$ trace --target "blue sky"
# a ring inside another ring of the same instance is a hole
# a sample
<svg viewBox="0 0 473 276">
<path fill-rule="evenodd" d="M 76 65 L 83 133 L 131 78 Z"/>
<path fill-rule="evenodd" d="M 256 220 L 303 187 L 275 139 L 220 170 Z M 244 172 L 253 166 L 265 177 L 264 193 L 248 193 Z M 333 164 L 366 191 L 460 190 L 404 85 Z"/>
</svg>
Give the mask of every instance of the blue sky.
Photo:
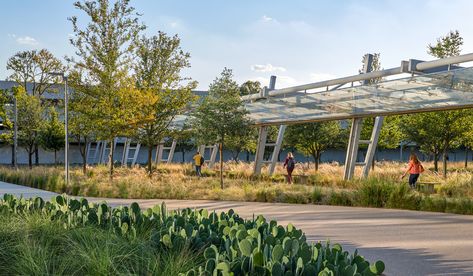
<svg viewBox="0 0 473 276">
<path fill-rule="evenodd" d="M 360 1 L 258 0 L 197 1 L 187 0 L 131 0 L 132 5 L 142 14 L 142 20 L 148 27 L 147 34 L 155 34 L 159 30 L 181 36 L 183 49 L 191 53 L 191 68 L 184 73 L 199 82 L 198 89 L 207 89 L 210 82 L 226 67 L 234 69 L 235 80 L 241 83 L 248 79 L 259 80 L 266 86 L 271 75 L 278 76 L 277 87 L 283 87 L 358 73 L 363 53 L 381 52 L 381 63 L 383 68 L 398 67 L 401 60 L 412 58 L 430 60 L 425 47 L 450 30 L 458 29 L 464 38 L 463 53 L 473 52 L 473 25 L 471 21 L 473 1 L 464 0 L 384 1 Z M 68 36 L 73 32 L 67 17 L 80 14 L 73 6 L 71 0 L 2 0 L 0 6 L 0 79 L 5 79 L 9 74 L 5 67 L 8 58 L 19 50 L 47 48 L 57 56 L 73 55 L 74 49 L 69 45 Z"/>
</svg>

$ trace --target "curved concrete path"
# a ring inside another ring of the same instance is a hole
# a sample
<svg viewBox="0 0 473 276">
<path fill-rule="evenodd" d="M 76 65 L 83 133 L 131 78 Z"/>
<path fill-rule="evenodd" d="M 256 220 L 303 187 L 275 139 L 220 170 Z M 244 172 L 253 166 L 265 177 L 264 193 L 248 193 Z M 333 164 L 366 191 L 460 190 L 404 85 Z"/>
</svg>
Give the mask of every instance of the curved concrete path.
<svg viewBox="0 0 473 276">
<path fill-rule="evenodd" d="M 380 259 L 386 263 L 386 275 L 473 275 L 473 216 L 467 216 L 448 214 L 399 210 L 311 205 L 278 204 L 247 202 L 213 201 L 200 200 L 164 200 L 169 208 L 183 208 L 187 207 L 206 208 L 212 210 L 225 211 L 231 208 L 238 212 L 241 216 L 250 218 L 254 214 L 261 214 L 270 219 L 274 219 L 283 224 L 292 223 L 305 232 L 308 239 L 312 241 L 330 239 L 332 243 L 340 243 L 347 250 L 352 252 L 357 248 L 361 254 L 372 261 Z M 4 193 L 10 193 L 27 197 L 38 196 L 48 199 L 56 194 L 40 190 L 0 182 L 0 197 Z M 91 201 L 100 201 L 105 200 L 110 204 L 116 206 L 130 203 L 136 201 L 144 208 L 150 207 L 156 204 L 160 204 L 163 200 L 132 200 L 87 198 Z"/>
</svg>

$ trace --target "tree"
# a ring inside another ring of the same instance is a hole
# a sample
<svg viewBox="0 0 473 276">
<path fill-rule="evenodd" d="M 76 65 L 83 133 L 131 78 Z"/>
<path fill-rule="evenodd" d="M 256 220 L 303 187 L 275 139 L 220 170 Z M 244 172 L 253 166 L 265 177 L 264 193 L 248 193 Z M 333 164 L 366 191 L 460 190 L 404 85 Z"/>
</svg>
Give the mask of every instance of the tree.
<svg viewBox="0 0 473 276">
<path fill-rule="evenodd" d="M 54 151 L 54 161 L 57 165 L 57 151 L 61 149 L 65 146 L 65 133 L 64 124 L 59 120 L 57 111 L 51 106 L 48 111 L 48 121 L 44 123 L 42 127 L 39 132 L 39 142 L 42 147 L 46 150 Z"/>
<path fill-rule="evenodd" d="M 172 137 L 177 140 L 176 146 L 175 150 L 182 153 L 182 163 L 186 162 L 185 161 L 185 152 L 188 151 L 192 150 L 196 146 L 193 138 L 195 137 L 195 131 L 186 123 L 181 127 L 183 128 L 177 128 L 171 131 L 171 137 Z"/>
<path fill-rule="evenodd" d="M 313 157 L 315 164 L 315 171 L 318 170 L 322 153 L 328 148 L 337 147 L 340 143 L 341 133 L 341 128 L 338 121 L 331 121 L 327 122 L 318 122 L 295 125 L 288 126 L 287 130 L 285 134 L 285 139 L 288 144 L 294 146 L 299 151 L 305 154 Z"/>
<path fill-rule="evenodd" d="M 29 87 L 31 87 L 31 93 L 41 99 L 42 95 L 47 91 L 56 92 L 52 87 L 58 83 L 58 78 L 51 75 L 50 72 L 63 72 L 65 69 L 61 61 L 45 48 L 38 51 L 34 50 L 18 52 L 9 59 L 7 63 L 7 69 L 13 71 L 9 78 L 10 79 L 16 82 L 26 90 L 27 92 Z M 38 146 L 36 143 L 35 148 L 35 164 L 39 164 Z M 44 106 L 44 101 L 40 103 Z"/>
<path fill-rule="evenodd" d="M 225 68 L 219 77 L 215 79 L 209 88 L 209 94 L 198 107 L 194 114 L 193 125 L 199 135 L 199 140 L 207 144 L 219 144 L 220 160 L 220 180 L 222 190 L 223 188 L 223 150 L 226 144 L 225 143 L 228 138 L 241 135 L 242 130 L 244 130 L 250 125 L 250 121 L 246 116 L 248 112 L 241 101 L 239 94 L 239 87 L 233 79 L 232 70 Z"/>
<path fill-rule="evenodd" d="M 13 125 L 8 115 L 6 106 L 12 103 L 12 99 L 11 95 L 8 90 L 6 90 L 0 89 L 0 125 L 3 129 L 2 133 L 0 133 L 0 142 L 6 143 L 10 143 L 12 138 L 12 129 Z"/>
<path fill-rule="evenodd" d="M 261 83 L 258 81 L 253 81 L 249 80 L 245 82 L 240 86 L 240 96 L 243 96 L 258 93 L 261 91 Z"/>
<path fill-rule="evenodd" d="M 74 37 L 69 40 L 76 50 L 76 58 L 67 59 L 74 65 L 75 70 L 81 71 L 83 75 L 82 81 L 88 88 L 83 91 L 93 104 L 86 115 L 96 128 L 97 139 L 109 141 L 111 145 L 109 157 L 110 177 L 113 177 L 114 161 L 113 163 L 114 139 L 120 135 L 128 135 L 140 126 L 143 113 L 140 106 L 151 99 L 136 89 L 133 81 L 129 75 L 129 70 L 132 66 L 133 54 L 141 31 L 145 28 L 138 20 L 138 16 L 129 4 L 129 0 L 118 0 L 111 4 L 106 0 L 80 1 L 74 3 L 75 7 L 86 14 L 91 20 L 82 29 L 75 15 L 68 20 L 72 22 Z"/>
<path fill-rule="evenodd" d="M 63 72 L 65 69 L 61 61 L 57 58 L 49 51 L 46 49 L 42 49 L 38 51 L 34 50 L 18 52 L 9 59 L 7 63 L 7 70 L 12 70 L 13 72 L 8 78 L 16 82 L 20 85 L 28 92 L 28 84 L 31 84 L 31 94 L 41 97 L 47 90 L 51 90 L 52 87 L 58 83 L 58 78 L 48 73 L 55 72 Z"/>
<path fill-rule="evenodd" d="M 96 136 L 94 130 L 95 129 L 94 122 L 89 119 L 93 117 L 92 113 L 94 102 L 94 98 L 87 96 L 92 93 L 83 92 L 90 88 L 82 82 L 82 76 L 80 72 L 74 70 L 69 73 L 69 84 L 74 88 L 74 92 L 69 100 L 69 118 L 68 129 L 70 136 L 76 140 L 79 146 L 79 151 L 82 158 L 82 171 L 85 176 L 87 172 L 87 144 Z"/>
<path fill-rule="evenodd" d="M 136 133 L 135 138 L 142 144 L 148 147 L 148 155 L 147 166 L 149 175 L 152 176 L 152 153 L 153 147 L 159 144 L 168 133 L 168 129 L 175 116 L 185 111 L 186 107 L 195 99 L 192 90 L 196 87 L 197 83 L 187 78 L 181 76 L 181 71 L 186 68 L 190 67 L 189 59 L 191 54 L 183 52 L 180 46 L 180 38 L 176 35 L 171 37 L 160 31 L 158 35 L 150 38 L 142 37 L 137 50 L 137 61 L 135 65 L 136 83 L 139 90 L 146 95 L 149 95 L 153 100 L 141 107 L 147 119 Z"/>
<path fill-rule="evenodd" d="M 464 123 L 468 120 L 470 112 L 467 110 L 461 110 L 457 111 L 453 111 L 433 112 L 413 115 L 403 120 L 403 127 L 405 135 L 417 143 L 424 150 L 433 155 L 434 159 L 434 169 L 438 172 L 438 161 L 441 153 L 443 159 L 443 174 L 445 178 L 447 174 L 447 168 L 448 150 L 453 146 L 459 143 L 459 140 L 467 129 L 468 124 Z M 446 36 L 438 38 L 435 45 L 428 44 L 428 53 L 433 56 L 439 58 L 444 58 L 459 55 L 463 44 L 463 40 L 458 31 L 451 31 Z"/>
<path fill-rule="evenodd" d="M 37 97 L 27 94 L 21 87 L 16 94 L 17 99 L 18 119 L 18 129 L 18 140 L 20 145 L 24 146 L 28 154 L 28 163 L 30 168 L 32 168 L 32 157 L 35 151 L 35 146 L 38 141 L 38 133 L 41 128 L 43 120 L 43 112 L 40 101 Z"/>
</svg>

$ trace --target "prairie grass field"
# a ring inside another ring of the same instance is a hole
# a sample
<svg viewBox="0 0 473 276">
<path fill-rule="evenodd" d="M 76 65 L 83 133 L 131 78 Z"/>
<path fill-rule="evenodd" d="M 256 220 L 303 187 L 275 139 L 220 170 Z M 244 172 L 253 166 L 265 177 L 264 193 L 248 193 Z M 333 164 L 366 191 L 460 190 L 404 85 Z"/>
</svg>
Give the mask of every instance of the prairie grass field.
<svg viewBox="0 0 473 276">
<path fill-rule="evenodd" d="M 80 167 L 71 167 L 71 183 L 66 187 L 63 178 L 63 167 L 34 167 L 33 169 L 21 168 L 17 171 L 9 167 L 0 167 L 0 180 L 8 182 L 76 196 L 148 199 L 195 199 L 273 202 L 394 208 L 467 214 L 473 214 L 473 169 L 465 168 L 463 163 L 450 163 L 447 178 L 433 171 L 433 163 L 423 163 L 426 170 L 421 176 L 419 183 L 435 183 L 435 193 L 431 194 L 410 189 L 407 184 L 407 178 L 401 180 L 400 176 L 406 168 L 406 164 L 395 162 L 378 162 L 368 179 L 360 179 L 361 169 L 357 167 L 354 180 L 343 181 L 343 166 L 336 163 L 322 163 L 318 171 L 314 170 L 313 164 L 298 163 L 294 172 L 296 179 L 301 175 L 307 179 L 306 184 L 285 184 L 285 172 L 282 166 L 278 166 L 273 177 L 266 174 L 267 168 L 263 168 L 263 174 L 257 177 L 252 175 L 253 163 L 226 162 L 224 166 L 224 189 L 220 188 L 218 165 L 212 169 L 203 167 L 203 178 L 196 177 L 191 164 L 157 164 L 151 179 L 143 167 L 116 167 L 113 179 L 110 179 L 107 167 L 102 165 L 89 167 L 85 176 Z"/>
</svg>

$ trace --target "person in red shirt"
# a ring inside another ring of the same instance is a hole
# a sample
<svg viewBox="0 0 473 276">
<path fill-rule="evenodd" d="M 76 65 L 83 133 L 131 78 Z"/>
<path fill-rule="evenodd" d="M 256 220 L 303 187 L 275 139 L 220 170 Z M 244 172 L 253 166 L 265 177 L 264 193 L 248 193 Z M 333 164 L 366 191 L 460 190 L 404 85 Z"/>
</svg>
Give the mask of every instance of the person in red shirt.
<svg viewBox="0 0 473 276">
<path fill-rule="evenodd" d="M 415 188 L 416 187 L 416 183 L 420 175 L 424 170 L 423 166 L 422 165 L 415 154 L 411 154 L 409 160 L 408 168 L 405 172 L 401 177 L 401 179 L 405 177 L 408 173 L 410 174 L 409 179 L 409 184 L 411 188 Z"/>
<path fill-rule="evenodd" d="M 286 159 L 283 167 L 286 167 L 287 171 L 287 178 L 288 184 L 292 184 L 292 173 L 295 167 L 295 162 L 293 154 L 290 152 L 289 152 Z"/>
</svg>

